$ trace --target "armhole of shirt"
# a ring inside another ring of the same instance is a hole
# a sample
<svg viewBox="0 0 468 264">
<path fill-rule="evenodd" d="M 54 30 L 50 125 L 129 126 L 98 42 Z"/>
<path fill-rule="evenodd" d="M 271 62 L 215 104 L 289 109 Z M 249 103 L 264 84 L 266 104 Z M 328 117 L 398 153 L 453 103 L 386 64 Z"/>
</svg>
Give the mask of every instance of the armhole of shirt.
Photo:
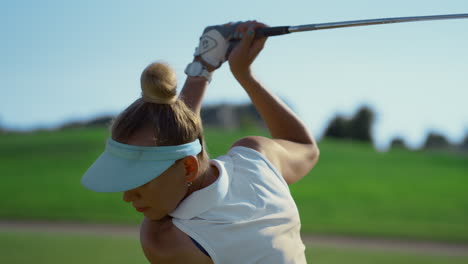
<svg viewBox="0 0 468 264">
<path fill-rule="evenodd" d="M 189 236 L 189 237 L 198 249 L 207 256 L 211 258 L 208 252 L 193 238 Z"/>
<path fill-rule="evenodd" d="M 259 157 L 262 161 L 264 161 L 267 165 L 280 180 L 285 185 L 289 188 L 287 183 L 286 181 L 281 174 L 276 168 L 263 154 L 259 152 L 254 149 L 246 147 L 240 146 L 235 146 L 228 151 L 228 154 L 232 152 L 234 153 L 238 153 L 240 152 L 236 151 L 238 149 L 242 151 L 250 152 L 250 153 L 255 155 Z"/>
<path fill-rule="evenodd" d="M 217 263 L 216 261 L 217 257 L 214 251 L 208 244 L 204 239 L 200 238 L 197 233 L 193 232 L 190 228 L 185 225 L 182 220 L 177 219 L 173 218 L 172 223 L 180 230 L 188 236 L 203 253 L 207 253 L 208 257 L 212 258 L 213 263 Z"/>
</svg>

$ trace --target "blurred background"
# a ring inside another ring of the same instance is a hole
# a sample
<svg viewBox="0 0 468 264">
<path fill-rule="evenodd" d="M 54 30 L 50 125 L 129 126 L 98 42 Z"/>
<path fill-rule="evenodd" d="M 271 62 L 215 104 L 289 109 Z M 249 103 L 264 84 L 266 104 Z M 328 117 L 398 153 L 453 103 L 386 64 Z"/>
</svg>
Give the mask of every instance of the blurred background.
<svg viewBox="0 0 468 264">
<path fill-rule="evenodd" d="M 18 1 L 1 3 L 0 14 L 0 176 L 2 180 L 0 189 L 0 263 L 98 263 L 146 263 L 139 246 L 138 225 L 142 219 L 129 205 L 122 202 L 121 194 L 95 194 L 80 186 L 81 176 L 102 151 L 108 134 L 107 126 L 112 118 L 140 96 L 139 79 L 142 70 L 153 61 L 166 61 L 177 71 L 180 89 L 185 79 L 184 68 L 191 60 L 200 35 L 206 26 L 255 19 L 271 26 L 295 25 L 390 17 L 468 13 L 468 2 L 463 0 L 433 1 L 290 1 L 286 2 L 264 1 L 198 1 L 189 3 L 161 1 Z M 308 260 L 319 263 L 468 263 L 468 211 L 468 109 L 465 102 L 468 97 L 468 19 L 407 23 L 297 33 L 270 38 L 253 66 L 256 76 L 296 112 L 319 141 L 321 161 L 303 180 L 290 187 L 299 208 Z M 228 65 L 216 70 L 205 98 L 202 115 L 210 157 L 222 156 L 236 139 L 251 134 L 269 136 L 246 94 L 231 75 Z M 80 257 L 68 258 L 76 254 L 76 249 L 80 249 Z"/>
</svg>

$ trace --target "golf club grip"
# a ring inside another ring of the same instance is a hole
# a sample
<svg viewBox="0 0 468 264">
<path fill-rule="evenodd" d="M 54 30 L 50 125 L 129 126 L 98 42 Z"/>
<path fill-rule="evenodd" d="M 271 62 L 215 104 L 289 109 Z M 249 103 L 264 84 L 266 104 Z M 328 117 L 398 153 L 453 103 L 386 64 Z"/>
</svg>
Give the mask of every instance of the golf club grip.
<svg viewBox="0 0 468 264">
<path fill-rule="evenodd" d="M 276 27 L 272 27 L 262 28 L 256 29 L 255 36 L 255 38 L 257 38 L 273 36 L 281 35 L 290 33 L 289 30 L 289 26 L 280 26 Z"/>
</svg>

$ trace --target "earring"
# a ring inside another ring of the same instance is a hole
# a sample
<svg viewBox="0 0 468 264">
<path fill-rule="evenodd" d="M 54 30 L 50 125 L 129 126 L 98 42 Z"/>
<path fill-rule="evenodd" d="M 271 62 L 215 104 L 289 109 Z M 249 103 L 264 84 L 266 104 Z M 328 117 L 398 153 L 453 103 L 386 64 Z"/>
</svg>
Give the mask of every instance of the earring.
<svg viewBox="0 0 468 264">
<path fill-rule="evenodd" d="M 192 184 L 192 182 L 187 182 L 187 187 L 190 187 Z"/>
</svg>

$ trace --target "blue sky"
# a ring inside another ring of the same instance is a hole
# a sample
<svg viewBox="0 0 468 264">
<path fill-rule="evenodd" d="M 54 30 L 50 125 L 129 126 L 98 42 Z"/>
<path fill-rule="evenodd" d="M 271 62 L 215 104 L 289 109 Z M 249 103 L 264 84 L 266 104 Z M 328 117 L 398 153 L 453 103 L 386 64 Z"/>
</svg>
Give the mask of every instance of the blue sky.
<svg viewBox="0 0 468 264">
<path fill-rule="evenodd" d="M 0 10 L 0 90 L 0 125 L 20 129 L 55 126 L 65 121 L 86 119 L 96 115 L 119 112 L 139 96 L 139 77 L 145 66 L 156 60 L 162 60 L 172 64 L 178 74 L 180 87 L 185 79 L 183 70 L 190 61 L 199 36 L 205 26 L 234 21 L 256 19 L 272 26 L 295 25 L 374 18 L 459 13 L 468 13 L 468 0 L 426 1 L 370 1 L 366 0 L 346 1 L 195 1 L 188 3 L 179 1 L 26 1 L 3 1 Z M 408 23 L 298 33 L 270 38 L 254 65 L 255 74 L 268 88 L 288 101 L 316 136 L 320 137 L 329 121 L 338 113 L 349 117 L 363 104 L 370 106 L 377 114 L 373 134 L 378 147 L 384 149 L 395 136 L 403 137 L 412 147 L 420 146 L 430 130 L 446 135 L 452 143 L 460 142 L 468 131 L 468 19 L 457 20 Z M 224 65 L 215 74 L 206 96 L 206 103 L 233 102 L 246 102 L 248 98 L 229 72 L 228 65 Z"/>
</svg>

